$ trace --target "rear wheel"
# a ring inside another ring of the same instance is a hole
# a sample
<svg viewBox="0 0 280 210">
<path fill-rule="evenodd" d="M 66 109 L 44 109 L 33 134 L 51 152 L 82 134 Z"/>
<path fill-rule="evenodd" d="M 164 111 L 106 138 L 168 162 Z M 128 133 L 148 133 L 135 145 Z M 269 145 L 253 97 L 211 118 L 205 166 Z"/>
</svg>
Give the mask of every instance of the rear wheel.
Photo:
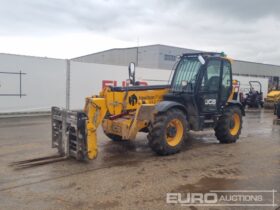
<svg viewBox="0 0 280 210">
<path fill-rule="evenodd" d="M 184 143 L 184 139 L 186 138 L 187 124 L 186 117 L 184 113 L 180 110 L 176 109 L 172 109 L 168 111 L 157 115 L 150 131 L 148 135 L 149 144 L 153 151 L 161 155 L 168 155 L 176 153 L 180 151 Z"/>
<path fill-rule="evenodd" d="M 241 132 L 242 126 L 242 114 L 240 108 L 236 106 L 231 106 L 233 107 L 227 107 L 224 112 L 224 113 L 220 118 L 215 128 L 215 134 L 220 143 L 233 143 L 237 141 Z"/>
</svg>

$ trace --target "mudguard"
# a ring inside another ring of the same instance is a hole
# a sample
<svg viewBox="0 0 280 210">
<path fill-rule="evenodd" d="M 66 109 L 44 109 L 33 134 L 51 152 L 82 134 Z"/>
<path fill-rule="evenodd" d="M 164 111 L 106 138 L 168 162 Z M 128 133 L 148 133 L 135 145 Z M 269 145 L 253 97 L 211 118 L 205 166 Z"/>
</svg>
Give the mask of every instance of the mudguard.
<svg viewBox="0 0 280 210">
<path fill-rule="evenodd" d="M 245 111 L 244 106 L 240 103 L 242 102 L 231 100 L 233 101 L 228 101 L 227 104 L 227 106 L 238 106 L 240 109 L 243 116 L 245 116 Z"/>
<path fill-rule="evenodd" d="M 158 103 L 155 106 L 155 110 L 158 112 L 165 112 L 170 109 L 173 108 L 177 108 L 185 112 L 186 114 L 187 112 L 186 107 L 181 104 L 177 102 L 171 101 L 162 101 Z"/>
</svg>

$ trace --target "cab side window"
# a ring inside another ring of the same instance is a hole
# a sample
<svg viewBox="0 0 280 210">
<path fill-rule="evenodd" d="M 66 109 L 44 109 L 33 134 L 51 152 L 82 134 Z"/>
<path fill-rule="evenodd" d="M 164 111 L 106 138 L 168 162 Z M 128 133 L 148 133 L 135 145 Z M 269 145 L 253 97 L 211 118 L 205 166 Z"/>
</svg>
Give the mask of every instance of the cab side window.
<svg viewBox="0 0 280 210">
<path fill-rule="evenodd" d="M 231 66 L 230 62 L 225 60 L 223 64 L 223 68 L 222 81 L 221 98 L 222 101 L 227 101 L 228 97 L 229 97 L 232 86 L 231 70 Z"/>
<path fill-rule="evenodd" d="M 201 91 L 211 91 L 209 92 L 215 91 L 219 91 L 220 75 L 221 61 L 219 60 L 210 60 L 208 63 L 207 68 L 204 74 L 201 85 L 200 90 Z"/>
</svg>

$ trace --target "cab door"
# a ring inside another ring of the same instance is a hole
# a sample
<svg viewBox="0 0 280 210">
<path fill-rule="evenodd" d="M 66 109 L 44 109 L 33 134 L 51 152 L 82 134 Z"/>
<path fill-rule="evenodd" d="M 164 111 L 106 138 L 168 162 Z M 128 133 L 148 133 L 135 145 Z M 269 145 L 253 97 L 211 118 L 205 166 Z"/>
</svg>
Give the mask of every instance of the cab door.
<svg viewBox="0 0 280 210">
<path fill-rule="evenodd" d="M 208 60 L 200 78 L 201 82 L 198 88 L 197 97 L 197 103 L 200 113 L 215 113 L 218 111 L 218 107 L 220 103 L 220 88 L 221 84 L 222 68 L 222 60 L 219 58 L 212 58 Z"/>
</svg>

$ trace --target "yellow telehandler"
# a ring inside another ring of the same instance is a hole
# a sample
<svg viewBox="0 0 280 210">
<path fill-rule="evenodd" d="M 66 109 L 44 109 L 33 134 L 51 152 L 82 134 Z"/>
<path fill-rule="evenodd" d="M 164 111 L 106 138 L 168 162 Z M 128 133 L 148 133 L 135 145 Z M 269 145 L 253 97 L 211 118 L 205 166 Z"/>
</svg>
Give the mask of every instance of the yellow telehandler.
<svg viewBox="0 0 280 210">
<path fill-rule="evenodd" d="M 243 107 L 239 101 L 238 89 L 232 79 L 231 59 L 227 58 L 223 53 L 190 53 L 182 55 L 174 71 L 170 85 L 137 86 L 137 81 L 135 81 L 135 66 L 132 62 L 129 66 L 129 81 L 130 85 L 126 87 L 106 87 L 97 95 L 86 98 L 83 111 L 74 112 L 56 107 L 52 107 L 52 148 L 58 148 L 60 155 L 67 157 L 73 157 L 79 160 L 90 160 L 96 158 L 98 152 L 96 131 L 100 124 L 102 124 L 103 131 L 112 141 L 121 141 L 134 140 L 136 136 L 137 132 L 146 132 L 151 149 L 161 155 L 169 155 L 179 152 L 187 139 L 187 134 L 190 130 L 199 131 L 205 128 L 214 128 L 216 137 L 222 143 L 233 143 L 237 141 L 241 132 L 242 126 L 242 118 L 245 114 Z"/>
</svg>

